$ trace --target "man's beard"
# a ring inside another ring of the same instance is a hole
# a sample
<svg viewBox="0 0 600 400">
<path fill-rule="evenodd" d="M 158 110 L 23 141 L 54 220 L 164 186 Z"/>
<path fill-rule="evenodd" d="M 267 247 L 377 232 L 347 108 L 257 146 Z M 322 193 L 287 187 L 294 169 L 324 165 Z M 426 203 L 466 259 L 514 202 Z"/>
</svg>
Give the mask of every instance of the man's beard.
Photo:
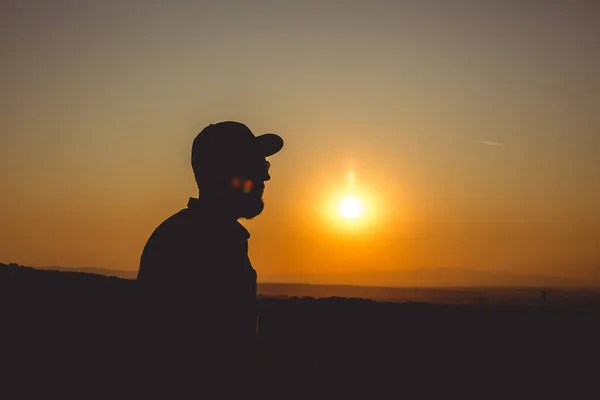
<svg viewBox="0 0 600 400">
<path fill-rule="evenodd" d="M 239 208 L 239 214 L 241 218 L 251 219 L 261 214 L 264 208 L 264 202 L 261 195 L 249 194 L 240 199 Z"/>
</svg>

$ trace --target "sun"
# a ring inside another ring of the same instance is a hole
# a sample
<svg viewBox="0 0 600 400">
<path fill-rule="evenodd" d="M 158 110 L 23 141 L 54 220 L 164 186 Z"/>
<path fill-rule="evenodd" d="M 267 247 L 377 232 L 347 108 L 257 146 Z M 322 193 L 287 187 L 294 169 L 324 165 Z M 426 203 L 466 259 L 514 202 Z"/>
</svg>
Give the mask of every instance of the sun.
<svg viewBox="0 0 600 400">
<path fill-rule="evenodd" d="M 363 214 L 364 210 L 363 204 L 355 197 L 345 197 L 340 201 L 339 211 L 342 216 L 347 219 L 357 219 Z"/>
<path fill-rule="evenodd" d="M 331 230 L 344 236 L 366 235 L 376 231 L 380 221 L 381 209 L 381 202 L 375 194 L 375 188 L 365 184 L 356 179 L 354 170 L 350 169 L 345 177 L 345 181 L 334 183 L 328 188 L 323 188 L 323 194 L 324 200 L 321 204 L 315 203 L 323 217 L 324 222 L 329 222 Z"/>
</svg>

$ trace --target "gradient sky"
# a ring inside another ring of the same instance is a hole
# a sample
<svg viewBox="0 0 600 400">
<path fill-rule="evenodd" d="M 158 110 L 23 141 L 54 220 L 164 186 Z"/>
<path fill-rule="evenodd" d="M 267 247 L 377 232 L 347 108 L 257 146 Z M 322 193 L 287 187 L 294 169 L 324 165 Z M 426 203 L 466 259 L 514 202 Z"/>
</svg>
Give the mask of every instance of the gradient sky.
<svg viewBox="0 0 600 400">
<path fill-rule="evenodd" d="M 160 222 L 186 205 L 188 197 L 197 195 L 189 161 L 192 139 L 207 124 L 223 120 L 243 121 L 256 133 L 277 132 L 285 138 L 285 150 L 271 158 L 273 179 L 267 183 L 265 213 L 247 224 L 251 232 L 250 254 L 261 281 L 320 273 L 428 267 L 456 267 L 600 279 L 600 5 L 594 1 L 214 1 L 92 0 L 1 1 L 0 6 L 0 188 L 0 261 L 37 266 L 54 265 L 136 270 L 145 240 Z M 331 191 L 343 184 L 352 169 L 357 191 L 372 200 L 364 222 L 347 228 L 325 211 Z"/>
</svg>

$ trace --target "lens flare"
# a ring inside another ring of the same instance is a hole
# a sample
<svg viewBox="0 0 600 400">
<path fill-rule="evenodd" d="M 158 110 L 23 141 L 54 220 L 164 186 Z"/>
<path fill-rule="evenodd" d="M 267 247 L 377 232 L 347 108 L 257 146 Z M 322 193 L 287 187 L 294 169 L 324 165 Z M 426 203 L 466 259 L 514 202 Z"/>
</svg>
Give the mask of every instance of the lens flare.
<svg viewBox="0 0 600 400">
<path fill-rule="evenodd" d="M 247 194 L 251 192 L 254 185 L 252 180 L 245 180 L 243 184 L 243 190 L 245 194 Z"/>
</svg>

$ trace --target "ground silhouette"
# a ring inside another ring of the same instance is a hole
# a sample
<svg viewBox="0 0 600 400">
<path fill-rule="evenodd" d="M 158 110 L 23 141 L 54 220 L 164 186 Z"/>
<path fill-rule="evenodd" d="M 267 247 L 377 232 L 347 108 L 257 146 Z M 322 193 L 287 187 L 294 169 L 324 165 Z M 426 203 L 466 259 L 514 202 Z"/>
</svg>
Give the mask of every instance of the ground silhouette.
<svg viewBox="0 0 600 400">
<path fill-rule="evenodd" d="M 590 302 L 579 304 L 523 306 L 519 305 L 435 305 L 424 303 L 390 303 L 344 298 L 297 298 L 283 299 L 259 297 L 259 351 L 252 388 L 264 398 L 295 398 L 302 395 L 318 398 L 354 396 L 366 389 L 371 398 L 379 398 L 376 393 L 390 392 L 408 396 L 415 393 L 447 396 L 472 394 L 480 398 L 503 393 L 518 398 L 537 398 L 544 394 L 556 395 L 565 389 L 572 399 L 578 391 L 591 389 L 596 378 L 600 324 L 600 304 Z M 76 395 L 83 393 L 105 394 L 114 398 L 157 394 L 156 388 L 149 394 L 144 368 L 150 349 L 172 350 L 153 335 L 153 342 L 144 341 L 145 334 L 156 311 L 140 301 L 138 281 L 74 272 L 43 271 L 14 265 L 0 265 L 0 292 L 2 308 L 2 337 L 5 391 L 17 387 L 21 393 Z M 180 377 L 182 381 L 199 385 L 203 382 L 203 374 L 193 369 Z M 168 388 L 152 385 L 172 394 L 191 385 L 183 384 Z M 186 357 L 171 352 L 170 363 Z M 238 387 L 230 381 L 229 388 Z"/>
</svg>

